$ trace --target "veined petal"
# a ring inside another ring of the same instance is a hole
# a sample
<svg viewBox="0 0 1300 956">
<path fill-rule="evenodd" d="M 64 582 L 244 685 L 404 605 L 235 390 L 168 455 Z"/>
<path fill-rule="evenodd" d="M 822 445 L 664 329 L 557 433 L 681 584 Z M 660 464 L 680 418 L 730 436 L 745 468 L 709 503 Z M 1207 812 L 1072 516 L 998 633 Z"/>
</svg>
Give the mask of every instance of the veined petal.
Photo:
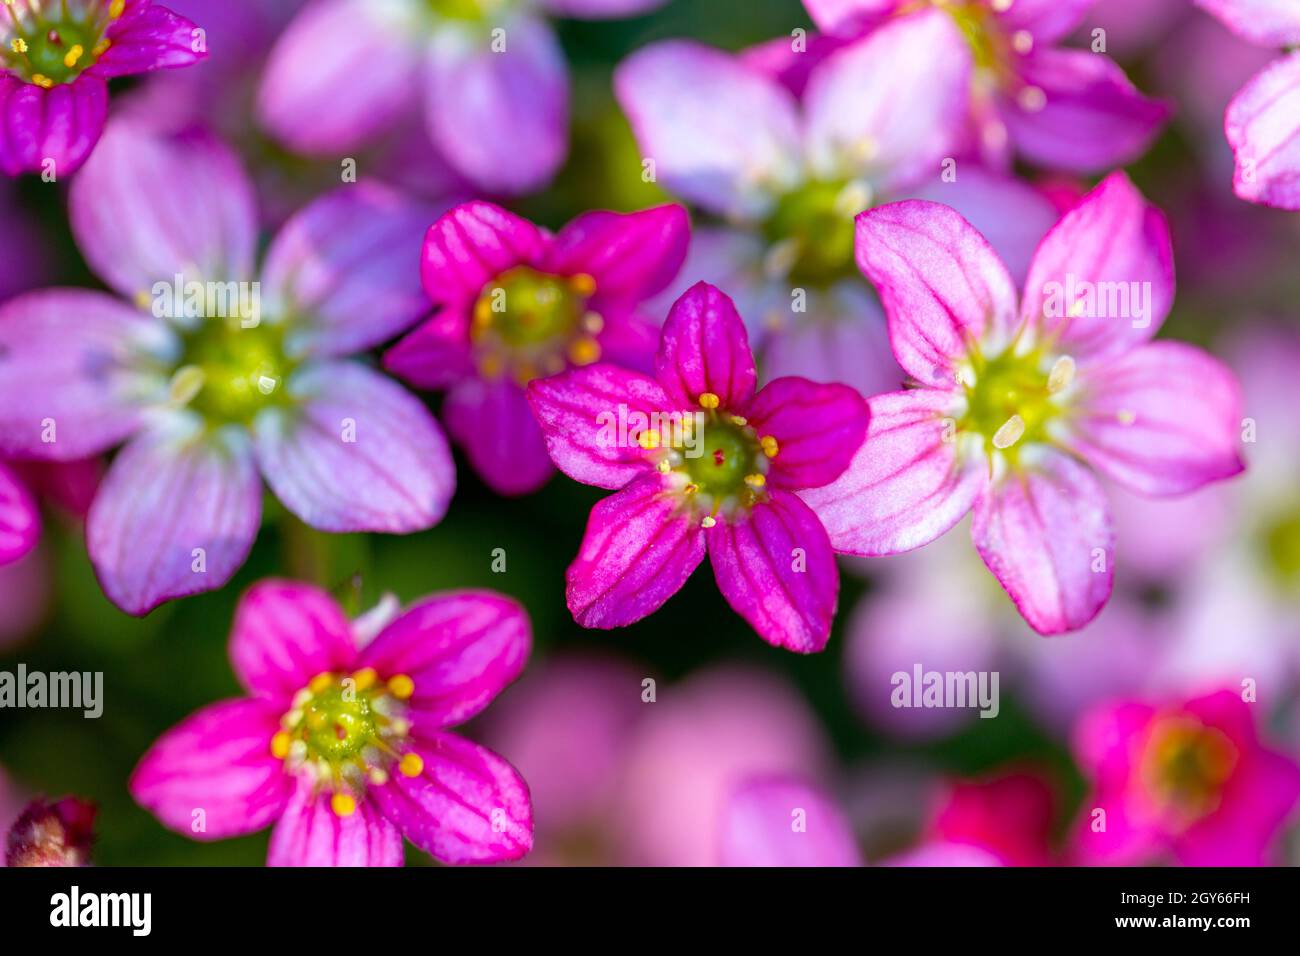
<svg viewBox="0 0 1300 956">
<path fill-rule="evenodd" d="M 0 74 L 0 170 L 10 176 L 49 171 L 60 177 L 69 176 L 80 168 L 100 139 L 107 115 L 108 95 L 106 82 L 97 76 L 83 75 L 70 84 L 59 84 L 49 89 L 25 82 L 7 73 Z"/>
<path fill-rule="evenodd" d="M 745 416 L 760 437 L 771 436 L 777 440 L 777 453 L 772 460 L 768 480 L 773 487 L 795 490 L 827 485 L 844 473 L 866 436 L 870 414 L 868 404 L 858 392 L 846 385 L 838 384 L 821 385 L 802 378 L 789 377 L 773 380 L 758 392 L 745 411 Z"/>
<path fill-rule="evenodd" d="M 717 584 L 729 604 L 769 643 L 800 653 L 820 652 L 828 642 L 839 591 L 838 571 L 828 535 L 815 514 L 801 499 L 789 491 L 771 490 L 766 502 L 755 505 L 745 517 L 720 521 L 705 533 Z"/>
<path fill-rule="evenodd" d="M 871 416 L 866 437 L 845 472 L 831 484 L 800 493 L 828 531 L 837 552 L 871 556 L 894 554 L 925 545 L 951 528 L 969 511 L 981 489 L 987 484 L 987 464 L 982 455 L 963 455 L 956 437 L 951 394 L 922 389 L 879 395 L 868 401 Z"/>
<path fill-rule="evenodd" d="M 595 279 L 597 301 L 639 302 L 663 290 L 678 273 L 685 259 L 690 238 L 690 222 L 684 207 L 670 204 L 627 214 L 602 211 L 588 212 L 574 219 L 559 232 L 545 259 L 545 270 L 562 275 L 588 274 Z"/>
<path fill-rule="evenodd" d="M 13 472 L 0 462 L 0 566 L 6 565 L 23 557 L 35 546 L 40 534 L 40 515 L 32 495 Z"/>
<path fill-rule="evenodd" d="M 540 261 L 549 243 L 546 234 L 534 224 L 491 203 L 474 201 L 450 209 L 429 228 L 423 247 L 421 273 L 426 292 L 435 303 L 446 305 L 463 305 L 474 301 L 488 281 L 515 265 L 534 265 Z"/>
<path fill-rule="evenodd" d="M 513 379 L 506 377 L 489 380 L 475 377 L 466 379 L 452 388 L 443 405 L 442 416 L 453 439 L 462 446 L 476 473 L 498 494 L 514 496 L 532 493 L 546 483 L 554 472 L 542 432 L 526 400 L 524 391 Z"/>
<path fill-rule="evenodd" d="M 253 423 L 257 457 L 264 478 L 284 505 L 311 527 L 333 532 L 370 531 L 408 533 L 437 525 L 445 513 L 456 484 L 451 452 L 440 427 L 422 403 L 398 384 L 355 362 L 314 363 L 296 373 L 287 384 L 297 406 L 263 411 Z"/>
<path fill-rule="evenodd" d="M 720 290 L 700 281 L 674 303 L 663 328 L 660 347 L 655 359 L 656 375 L 670 400 L 683 409 L 695 409 L 705 393 L 717 396 L 719 408 L 734 410 L 742 409 L 753 394 L 757 375 L 746 329 L 731 299 Z"/>
<path fill-rule="evenodd" d="M 123 15 L 109 24 L 103 36 L 111 43 L 86 73 L 107 78 L 189 66 L 206 59 L 207 50 L 197 49 L 196 24 L 165 7 L 152 3 L 141 3 L 127 8 Z"/>
<path fill-rule="evenodd" d="M 267 865 L 273 867 L 397 867 L 403 865 L 404 856 L 401 833 L 383 814 L 373 800 L 361 799 L 352 815 L 340 817 L 330 807 L 330 795 L 311 777 L 304 775 L 299 780 L 272 833 L 268 853 Z"/>
<path fill-rule="evenodd" d="M 1008 593 L 1027 622 L 1041 634 L 1053 634 L 1080 629 L 1097 615 L 1111 593 L 1114 571 L 1114 534 L 1105 494 L 1091 471 L 1068 455 L 1049 449 L 1032 449 L 1036 456 L 1021 471 L 1011 470 L 983 492 L 975 503 L 971 535 L 983 560 Z"/>
<path fill-rule="evenodd" d="M 1300 53 L 1294 52 L 1269 65 L 1249 81 L 1231 101 L 1225 114 L 1225 133 L 1235 155 L 1234 189 L 1239 198 L 1285 209 L 1300 209 Z"/>
<path fill-rule="evenodd" d="M 1292 0 L 1194 0 L 1195 4 L 1215 16 L 1238 35 L 1256 44 L 1281 48 L 1300 45 L 1300 10 Z"/>
<path fill-rule="evenodd" d="M 760 776 L 746 780 L 729 798 L 723 811 L 720 862 L 722 866 L 796 866 L 845 867 L 860 866 L 862 861 L 851 826 L 838 806 L 818 788 L 797 778 Z M 805 826 L 798 828 L 791 824 L 800 819 Z"/>
</svg>

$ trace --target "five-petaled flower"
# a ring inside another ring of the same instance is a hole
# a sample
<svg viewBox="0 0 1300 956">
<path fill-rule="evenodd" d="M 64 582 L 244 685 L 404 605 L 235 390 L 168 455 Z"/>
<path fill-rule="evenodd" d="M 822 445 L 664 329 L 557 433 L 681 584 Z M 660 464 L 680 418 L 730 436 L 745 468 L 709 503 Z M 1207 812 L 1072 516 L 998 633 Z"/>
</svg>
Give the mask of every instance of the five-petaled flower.
<svg viewBox="0 0 1300 956">
<path fill-rule="evenodd" d="M 386 622 L 369 615 L 352 623 L 327 592 L 292 581 L 262 581 L 242 596 L 228 648 L 236 675 L 251 696 L 210 704 L 164 734 L 144 756 L 130 779 L 130 794 L 168 826 L 201 841 L 252 833 L 274 822 L 268 864 L 401 866 L 402 837 L 446 863 L 491 862 L 520 858 L 532 847 L 532 807 L 526 783 L 501 756 L 445 730 L 476 715 L 521 673 L 532 645 L 528 616 L 516 602 L 487 590 L 451 592 L 422 598 Z"/>
<path fill-rule="evenodd" d="M 973 510 L 972 536 L 979 553 L 1027 621 L 1042 634 L 1079 629 L 1096 615 L 1112 592 L 1114 536 L 1106 497 L 1092 469 L 1140 493 L 1153 496 L 1181 494 L 1239 472 L 1240 385 L 1225 365 L 1197 348 L 1171 341 L 1149 342 L 1170 308 L 1175 283 L 1167 223 L 1120 172 L 1108 177 L 1052 228 L 1035 253 L 1021 302 L 1006 269 L 981 235 L 949 207 L 915 200 L 866 211 L 858 218 L 858 264 L 882 294 L 894 355 L 917 387 L 872 398 L 870 433 L 850 466 L 837 481 L 804 494 L 829 532 L 836 551 L 872 556 L 895 554 L 929 543 Z"/>
<path fill-rule="evenodd" d="M 580 551 L 567 573 L 567 605 L 583 627 L 608 628 L 630 624 L 650 614 L 680 588 L 708 551 L 719 588 L 732 606 L 771 644 L 806 653 L 825 647 L 838 596 L 838 571 L 828 534 L 799 494 L 834 480 L 848 464 L 867 430 L 868 408 L 859 394 L 843 384 L 821 385 L 795 376 L 778 379 L 756 392 L 756 370 L 743 323 L 730 298 L 703 282 L 687 291 L 672 308 L 662 332 L 652 376 L 602 363 L 531 383 L 527 394 L 556 465 L 578 481 L 619 491 L 593 508 Z M 627 428 L 610 428 L 615 417 L 625 420 Z"/>
<path fill-rule="evenodd" d="M 682 207 L 667 205 L 629 214 L 596 211 L 581 215 L 554 235 L 488 202 L 470 202 L 450 210 L 429 229 L 424 246 L 421 272 L 425 288 L 440 312 L 387 352 L 384 366 L 417 387 L 449 390 L 442 414 L 452 436 L 463 445 L 475 470 L 500 494 L 522 494 L 536 490 L 554 473 L 541 434 L 524 398 L 524 387 L 534 379 L 601 360 L 639 368 L 653 350 L 656 327 L 637 313 L 641 302 L 671 282 L 685 257 L 690 223 Z"/>
<path fill-rule="evenodd" d="M 12 176 L 27 172 L 46 171 L 50 162 L 56 175 L 68 175 L 80 167 L 99 141 L 108 112 L 108 81 L 112 78 L 162 69 L 190 66 L 207 56 L 194 23 L 146 0 L 0 0 L 0 171 Z"/>
</svg>

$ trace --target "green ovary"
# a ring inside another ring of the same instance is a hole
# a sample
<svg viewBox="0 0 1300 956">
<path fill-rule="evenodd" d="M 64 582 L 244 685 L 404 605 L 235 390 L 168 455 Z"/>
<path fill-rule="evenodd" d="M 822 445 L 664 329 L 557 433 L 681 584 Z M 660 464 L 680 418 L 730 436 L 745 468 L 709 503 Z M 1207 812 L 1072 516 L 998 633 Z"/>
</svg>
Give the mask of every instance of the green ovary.
<svg viewBox="0 0 1300 956">
<path fill-rule="evenodd" d="M 595 336 L 602 329 L 602 318 L 588 309 L 587 301 L 595 290 L 594 280 L 588 275 L 561 276 L 543 272 L 521 265 L 504 272 L 483 288 L 474 308 L 471 336 L 480 370 L 489 379 L 507 373 L 522 385 L 537 377 L 562 371 L 568 364 L 585 365 L 599 359 L 600 349 Z"/>
<path fill-rule="evenodd" d="M 823 288 L 840 279 L 857 276 L 854 260 L 855 215 L 869 204 L 869 194 L 847 182 L 812 181 L 780 198 L 772 215 L 763 226 L 764 236 L 773 247 L 781 246 L 789 249 L 790 263 L 786 277 L 793 283 Z"/>
<path fill-rule="evenodd" d="M 172 379 L 172 398 L 175 403 L 191 407 L 211 424 L 249 424 L 259 411 L 286 402 L 286 379 L 296 365 L 285 353 L 282 328 L 264 323 L 252 328 L 241 327 L 240 323 L 211 318 L 186 336 L 182 361 Z"/>
<path fill-rule="evenodd" d="M 751 430 L 714 417 L 706 424 L 696 446 L 697 456 L 684 456 L 682 469 L 692 483 L 701 492 L 717 500 L 730 498 L 747 489 L 746 478 L 758 473 L 758 464 L 761 452 Z"/>
<path fill-rule="evenodd" d="M 1300 502 L 1295 502 L 1290 510 L 1278 516 L 1264 529 L 1262 537 L 1264 550 L 1270 569 L 1285 588 L 1300 590 Z"/>
<path fill-rule="evenodd" d="M 501 5 L 501 0 L 429 0 L 429 4 L 434 14 L 442 18 L 460 20 L 477 20 L 482 18 L 493 8 Z"/>
<path fill-rule="evenodd" d="M 377 734 L 377 727 L 369 696 L 354 689 L 348 694 L 340 684 L 336 683 L 312 696 L 302 709 L 302 716 L 298 730 L 310 756 L 332 763 L 338 763 L 353 758 L 374 741 Z"/>
<path fill-rule="evenodd" d="M 97 60 L 109 44 L 102 36 L 109 22 L 121 14 L 122 3 L 88 3 L 83 12 L 69 12 L 66 5 L 53 0 L 39 9 L 30 7 L 21 13 L 6 4 L 0 11 L 0 33 L 4 38 L 0 53 L 0 65 L 12 70 L 28 82 L 47 88 L 73 81 Z M 47 17 L 46 10 L 55 15 Z"/>
<path fill-rule="evenodd" d="M 1058 358 L 1052 368 L 1046 368 L 1046 358 L 1039 350 L 1017 355 L 1013 347 L 992 359 L 984 359 L 977 352 L 963 381 L 967 404 L 966 413 L 958 423 L 958 431 L 981 435 L 989 452 L 1000 450 L 1014 461 L 1017 448 L 1026 444 L 1047 441 L 1047 425 L 1064 412 L 1055 395 L 1069 385 L 1073 375 L 1073 362 L 1067 358 Z"/>
</svg>

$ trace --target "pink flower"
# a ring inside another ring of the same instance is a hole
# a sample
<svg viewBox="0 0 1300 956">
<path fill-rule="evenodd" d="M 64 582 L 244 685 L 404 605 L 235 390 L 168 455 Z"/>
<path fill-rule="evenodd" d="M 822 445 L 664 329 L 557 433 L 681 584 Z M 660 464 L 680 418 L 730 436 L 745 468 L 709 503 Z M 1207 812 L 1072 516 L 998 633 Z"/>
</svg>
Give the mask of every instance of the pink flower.
<svg viewBox="0 0 1300 956">
<path fill-rule="evenodd" d="M 306 207 L 273 238 L 260 269 L 254 266 L 258 227 L 250 186 L 237 160 L 222 145 L 199 133 L 168 140 L 117 120 L 71 188 L 72 231 L 89 264 L 119 296 L 77 288 L 30 291 L 0 307 L 0 456 L 67 461 L 102 453 L 125 441 L 97 493 L 87 520 L 87 546 L 101 584 L 114 604 L 140 615 L 167 600 L 221 587 L 244 562 L 261 522 L 263 477 L 287 509 L 320 531 L 406 533 L 431 527 L 443 517 L 454 487 L 454 466 L 442 430 L 422 403 L 391 380 L 349 357 L 390 339 L 428 313 L 411 258 L 431 213 L 379 184 L 345 186 Z"/>
<path fill-rule="evenodd" d="M 1246 83 L 1229 104 L 1224 116 L 1224 131 L 1235 156 L 1234 191 L 1242 199 L 1279 208 L 1300 209 L 1300 53 L 1293 51 L 1271 63 Z M 1293 48 L 1300 44 L 1300 6 L 1289 0 L 1196 0 L 1198 5 L 1223 21 L 1232 31 L 1247 40 L 1264 46 Z"/>
<path fill-rule="evenodd" d="M 463 445 L 475 470 L 498 493 L 514 495 L 535 491 L 554 473 L 540 431 L 524 399 L 524 387 L 533 379 L 604 359 L 633 367 L 644 365 L 656 339 L 655 327 L 638 314 L 641 301 L 664 287 L 680 269 L 689 239 L 689 222 L 682 207 L 667 205 L 628 214 L 597 211 L 581 215 L 555 235 L 488 202 L 470 202 L 450 210 L 428 229 L 420 269 L 427 295 L 440 310 L 385 355 L 385 367 L 420 388 L 449 390 L 442 414 L 453 437 Z"/>
<path fill-rule="evenodd" d="M 525 782 L 503 758 L 445 730 L 476 715 L 522 672 L 532 638 L 526 614 L 514 601 L 488 591 L 454 592 L 423 598 L 389 621 L 372 641 L 360 647 L 352 624 L 329 595 L 311 586 L 287 581 L 264 581 L 251 588 L 239 602 L 229 650 L 236 676 L 252 696 L 211 704 L 163 735 L 143 757 L 128 785 L 134 798 L 166 826 L 202 841 L 251 833 L 274 823 L 268 865 L 399 866 L 403 862 L 402 837 L 446 863 L 495 862 L 524 856 L 532 846 L 532 807 Z"/>
<path fill-rule="evenodd" d="M 1257 738 L 1253 708 L 1236 693 L 1224 690 L 1207 696 L 1156 706 L 1132 700 L 1105 706 L 1085 717 L 1076 728 L 1075 745 L 1078 762 L 1093 784 L 1093 793 L 1084 802 L 1075 845 L 1084 861 L 1114 865 L 1151 862 L 1168 855 L 1189 866 L 1228 866 L 1265 865 L 1270 859 L 1271 845 L 1300 798 L 1300 767 L 1292 759 L 1265 749 Z"/>
<path fill-rule="evenodd" d="M 46 0 L 3 0 L 4 10 L 0 15 L 0 171 L 12 176 L 27 172 L 42 172 L 51 161 L 56 175 L 67 175 L 79 168 L 95 147 L 103 131 L 108 109 L 108 81 L 117 77 L 191 65 L 206 57 L 206 51 L 195 40 L 195 24 L 148 0 Z"/>
<path fill-rule="evenodd" d="M 724 806 L 718 863 L 723 866 L 778 867 L 853 867 L 862 865 L 861 855 L 851 826 L 837 803 L 815 786 L 797 777 L 759 775 L 746 779 L 736 787 Z"/>
<path fill-rule="evenodd" d="M 19 478 L 4 462 L 0 460 L 0 567 L 19 560 L 28 554 L 35 546 L 40 534 L 40 516 L 33 495 Z"/>
<path fill-rule="evenodd" d="M 1114 538 L 1106 499 L 1092 469 L 1144 495 L 1176 495 L 1239 473 L 1240 395 L 1236 377 L 1213 356 L 1178 342 L 1149 342 L 1169 310 L 1175 282 L 1166 222 L 1121 173 L 1111 174 L 1048 233 L 1036 252 L 1020 303 L 1006 269 L 980 234 L 950 208 L 911 200 L 868 211 L 858 217 L 857 262 L 883 296 L 894 354 L 917 387 L 872 398 L 869 436 L 841 478 L 804 494 L 826 528 L 837 551 L 863 555 L 889 555 L 927 544 L 973 511 L 972 537 L 979 553 L 1031 626 L 1045 635 L 1080 628 L 1098 613 L 1112 588 Z"/>
<path fill-rule="evenodd" d="M 831 482 L 844 470 L 867 428 L 867 404 L 847 385 L 820 385 L 801 378 L 780 378 L 755 393 L 756 370 L 743 323 L 728 296 L 702 282 L 681 297 L 668 316 L 655 359 L 654 377 L 603 363 L 532 383 L 527 392 L 553 460 L 567 475 L 585 483 L 619 491 L 593 508 L 579 553 L 567 572 L 567 602 L 576 620 L 585 627 L 610 628 L 632 624 L 653 612 L 680 588 L 709 551 L 719 587 L 728 602 L 767 642 L 803 653 L 821 650 L 827 641 L 838 595 L 838 570 L 827 533 L 798 493 Z"/>
</svg>

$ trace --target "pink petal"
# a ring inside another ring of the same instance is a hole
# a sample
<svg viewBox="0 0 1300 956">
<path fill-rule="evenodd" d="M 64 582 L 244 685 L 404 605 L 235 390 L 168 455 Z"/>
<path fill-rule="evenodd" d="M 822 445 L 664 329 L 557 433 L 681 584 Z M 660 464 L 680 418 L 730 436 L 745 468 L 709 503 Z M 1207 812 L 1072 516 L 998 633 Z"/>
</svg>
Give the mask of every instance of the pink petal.
<svg viewBox="0 0 1300 956">
<path fill-rule="evenodd" d="M 182 433 L 152 432 L 137 437 L 115 458 L 89 512 L 86 529 L 87 547 L 98 579 L 108 597 L 129 614 L 142 615 L 168 600 L 222 587 L 246 559 L 260 524 L 262 490 L 247 439 L 239 432 L 202 433 L 196 429 Z"/>
<path fill-rule="evenodd" d="M 772 461 L 768 479 L 772 487 L 791 489 L 813 488 L 829 484 L 844 472 L 865 438 L 870 416 L 868 405 L 857 391 L 844 384 L 820 385 L 802 378 L 789 377 L 773 380 L 757 393 L 745 411 L 746 418 L 759 435 L 777 438 L 778 453 Z"/>
<path fill-rule="evenodd" d="M 340 817 L 331 809 L 329 792 L 323 791 L 317 781 L 305 775 L 299 781 L 272 833 L 266 865 L 274 867 L 398 867 L 403 865 L 404 856 L 401 832 L 383 814 L 371 800 L 361 799 L 352 815 Z"/>
<path fill-rule="evenodd" d="M 428 231 L 423 249 L 421 273 L 426 292 L 435 303 L 446 305 L 472 303 L 490 280 L 513 266 L 539 264 L 549 242 L 543 231 L 528 221 L 490 203 L 474 201 L 453 208 L 436 221 Z"/>
<path fill-rule="evenodd" d="M 961 457 L 956 440 L 944 441 L 952 426 L 953 397 L 947 393 L 923 389 L 876 396 L 868 401 L 871 415 L 866 438 L 843 475 L 829 485 L 800 493 L 821 520 L 837 552 L 871 556 L 894 554 L 925 545 L 955 525 L 969 510 L 987 481 L 987 465 L 982 456 Z"/>
<path fill-rule="evenodd" d="M 1043 450 L 1039 461 L 1029 462 L 1023 472 L 1008 472 L 981 494 L 975 504 L 971 535 L 983 560 L 1004 587 L 1027 622 L 1041 634 L 1052 634 L 1079 629 L 1095 617 L 1110 595 L 1114 573 L 1114 535 L 1105 495 L 1096 479 L 1086 467 L 1061 452 Z"/>
<path fill-rule="evenodd" d="M 85 74 L 70 84 L 60 84 L 48 90 L 5 73 L 0 75 L 0 170 L 11 176 L 49 171 L 60 177 L 67 177 L 80 168 L 101 137 L 107 115 L 108 94 L 105 80 Z"/>
<path fill-rule="evenodd" d="M 839 590 L 838 571 L 829 539 L 817 516 L 796 495 L 786 491 L 770 490 L 767 501 L 756 505 L 746 517 L 720 521 L 705 533 L 718 587 L 730 604 L 768 643 L 801 653 L 821 651 L 828 641 Z"/>
<path fill-rule="evenodd" d="M 655 379 L 604 363 L 568 371 L 530 384 L 527 391 L 528 401 L 545 437 L 548 453 L 558 468 L 577 481 L 609 489 L 621 488 L 652 467 L 637 440 L 640 426 L 649 427 L 652 415 L 662 414 L 670 403 Z"/>
<path fill-rule="evenodd" d="M 238 699 L 208 705 L 162 735 L 146 753 L 132 774 L 128 786 L 133 798 L 168 827 L 195 840 L 208 841 L 246 834 L 262 829 L 280 816 L 293 790 L 294 781 L 284 770 L 283 762 L 271 754 L 271 738 L 279 729 L 281 709 L 267 701 Z"/>
<path fill-rule="evenodd" d="M 509 496 L 529 494 L 541 488 L 555 472 L 543 435 L 525 397 L 524 390 L 511 379 L 503 377 L 491 380 L 472 378 L 464 380 L 449 392 L 443 405 L 442 414 L 452 438 L 462 446 L 475 471 L 494 492 Z"/>
<path fill-rule="evenodd" d="M 804 7 L 819 29 L 840 35 L 857 35 L 887 16 L 903 5 L 903 0 L 804 0 Z"/>
<path fill-rule="evenodd" d="M 1091 359 L 1121 354 L 1153 337 L 1167 314 L 1174 295 L 1174 266 L 1169 230 L 1162 212 L 1147 203 L 1124 173 L 1116 171 L 1080 200 L 1045 236 L 1030 265 L 1022 311 L 1025 322 L 1053 341 L 1056 352 Z M 1090 287 L 1096 291 L 1093 315 L 1076 313 Z M 1126 293 L 1121 297 L 1108 296 L 1107 288 Z"/>
<path fill-rule="evenodd" d="M 818 788 L 795 778 L 775 777 L 750 778 L 734 792 L 724 807 L 721 833 L 720 864 L 725 866 L 828 867 L 851 867 L 863 865 L 851 825 L 835 802 Z"/>
<path fill-rule="evenodd" d="M 1292 0 L 1194 0 L 1195 4 L 1219 19 L 1236 34 L 1258 45 L 1276 47 L 1288 47 L 1300 45 L 1300 11 Z"/>
<path fill-rule="evenodd" d="M 1102 473 L 1142 494 L 1175 496 L 1243 471 L 1241 456 L 1242 401 L 1240 385 L 1231 370 L 1217 359 L 1194 347 L 1171 341 L 1155 341 L 1113 361 L 1085 367 L 1080 376 L 1078 410 L 1072 421 L 1070 446 Z"/>
<path fill-rule="evenodd" d="M 404 534 L 433 527 L 444 516 L 455 487 L 455 474 L 450 449 L 437 422 L 421 402 L 395 382 L 353 361 L 305 366 L 290 379 L 287 387 L 296 405 L 263 411 L 253 423 L 257 460 L 268 485 L 287 508 L 312 527 L 333 532 L 372 531 Z"/>
<path fill-rule="evenodd" d="M 712 212 L 745 219 L 757 218 L 769 210 L 773 196 L 799 182 L 801 141 L 797 106 L 793 97 L 775 81 L 730 54 L 690 41 L 664 41 L 642 48 L 620 64 L 614 76 L 615 93 L 634 130 L 643 157 L 654 160 L 656 180 L 668 190 Z"/>
<path fill-rule="evenodd" d="M 690 223 L 685 209 L 677 205 L 665 205 L 633 213 L 589 212 L 574 219 L 559 232 L 545 260 L 546 271 L 561 275 L 588 274 L 596 280 L 596 300 L 638 302 L 660 292 L 678 273 L 685 259 L 690 236 Z"/>
<path fill-rule="evenodd" d="M 409 750 L 421 756 L 424 766 L 422 774 L 414 778 L 394 773 L 388 784 L 368 791 L 387 818 L 397 825 L 408 841 L 445 863 L 486 863 L 517 859 L 530 852 L 533 842 L 532 808 L 527 786 L 514 768 L 493 752 L 449 733 L 423 733 Z"/>
<path fill-rule="evenodd" d="M 636 480 L 621 491 L 601 501 L 592 510 L 579 554 L 567 570 L 567 603 L 577 622 L 585 627 L 606 629 L 631 624 L 649 615 L 678 591 L 705 555 L 705 537 L 699 522 L 681 508 L 679 500 L 667 487 L 661 475 L 653 473 Z"/>
<path fill-rule="evenodd" d="M 470 346 L 468 317 L 461 308 L 446 307 L 434 317 L 423 323 L 384 353 L 383 364 L 386 371 L 398 376 L 420 389 L 439 390 L 447 388 L 474 373 L 474 364 Z"/>
<path fill-rule="evenodd" d="M 87 72 L 106 78 L 190 66 L 207 58 L 207 51 L 196 51 L 196 24 L 158 4 L 143 3 L 130 8 L 119 18 L 110 24 L 103 35 L 112 43 Z"/>
<path fill-rule="evenodd" d="M 716 287 L 700 282 L 683 294 L 672 307 L 663 329 L 660 347 L 655 359 L 656 375 L 671 401 L 683 409 L 695 409 L 702 394 L 711 393 L 719 398 L 719 407 L 725 410 L 742 409 L 753 393 L 757 376 L 746 329 L 731 299 Z"/>
<path fill-rule="evenodd" d="M 540 0 L 540 4 L 546 11 L 555 16 L 592 20 L 630 17 L 640 15 L 664 5 L 667 0 Z"/>
<path fill-rule="evenodd" d="M 1007 271 L 987 241 L 953 209 L 936 203 L 911 200 L 869 209 L 857 217 L 856 256 L 859 267 L 878 290 L 888 319 L 892 349 L 902 368 L 921 382 L 947 389 L 955 387 L 955 364 L 965 357 L 971 342 L 995 343 L 1008 337 L 1015 322 L 1016 294 Z"/>
<path fill-rule="evenodd" d="M 1225 114 L 1225 133 L 1235 155 L 1234 189 L 1239 198 L 1285 209 L 1300 209 L 1300 53 L 1293 53 L 1272 63 L 1251 79 L 1231 101 Z"/>
<path fill-rule="evenodd" d="M 375 668 L 382 678 L 404 673 L 413 680 L 415 689 L 405 716 L 423 732 L 462 723 L 477 714 L 521 674 L 531 649 L 531 631 L 527 614 L 517 602 L 490 591 L 464 591 L 428 597 L 410 606 L 392 622 L 364 649 L 358 664 Z"/>
<path fill-rule="evenodd" d="M 229 652 L 234 671 L 242 686 L 253 694 L 282 702 L 286 701 L 322 672 L 340 673 L 349 668 L 357 654 L 349 621 L 336 601 L 326 592 L 315 586 L 286 580 L 262 580 L 244 593 L 237 606 L 230 639 Z"/>
<path fill-rule="evenodd" d="M 1096 4 L 1096 0 L 1015 0 L 1004 10 L 997 12 L 995 24 L 1009 35 L 1021 30 L 1027 31 L 1033 38 L 1035 47 L 1045 47 L 1065 38 L 1083 22 L 1090 9 Z"/>
<path fill-rule="evenodd" d="M 13 472 L 0 462 L 0 566 L 6 565 L 23 557 L 35 546 L 40 534 L 40 515 L 32 495 Z"/>
<path fill-rule="evenodd" d="M 1177 841 L 1175 851 L 1180 863 L 1187 866 L 1262 866 L 1279 864 L 1285 827 L 1300 802 L 1300 767 L 1288 757 L 1260 749 L 1239 756 L 1240 763 L 1226 786 L 1219 809 L 1190 827 Z"/>
</svg>

